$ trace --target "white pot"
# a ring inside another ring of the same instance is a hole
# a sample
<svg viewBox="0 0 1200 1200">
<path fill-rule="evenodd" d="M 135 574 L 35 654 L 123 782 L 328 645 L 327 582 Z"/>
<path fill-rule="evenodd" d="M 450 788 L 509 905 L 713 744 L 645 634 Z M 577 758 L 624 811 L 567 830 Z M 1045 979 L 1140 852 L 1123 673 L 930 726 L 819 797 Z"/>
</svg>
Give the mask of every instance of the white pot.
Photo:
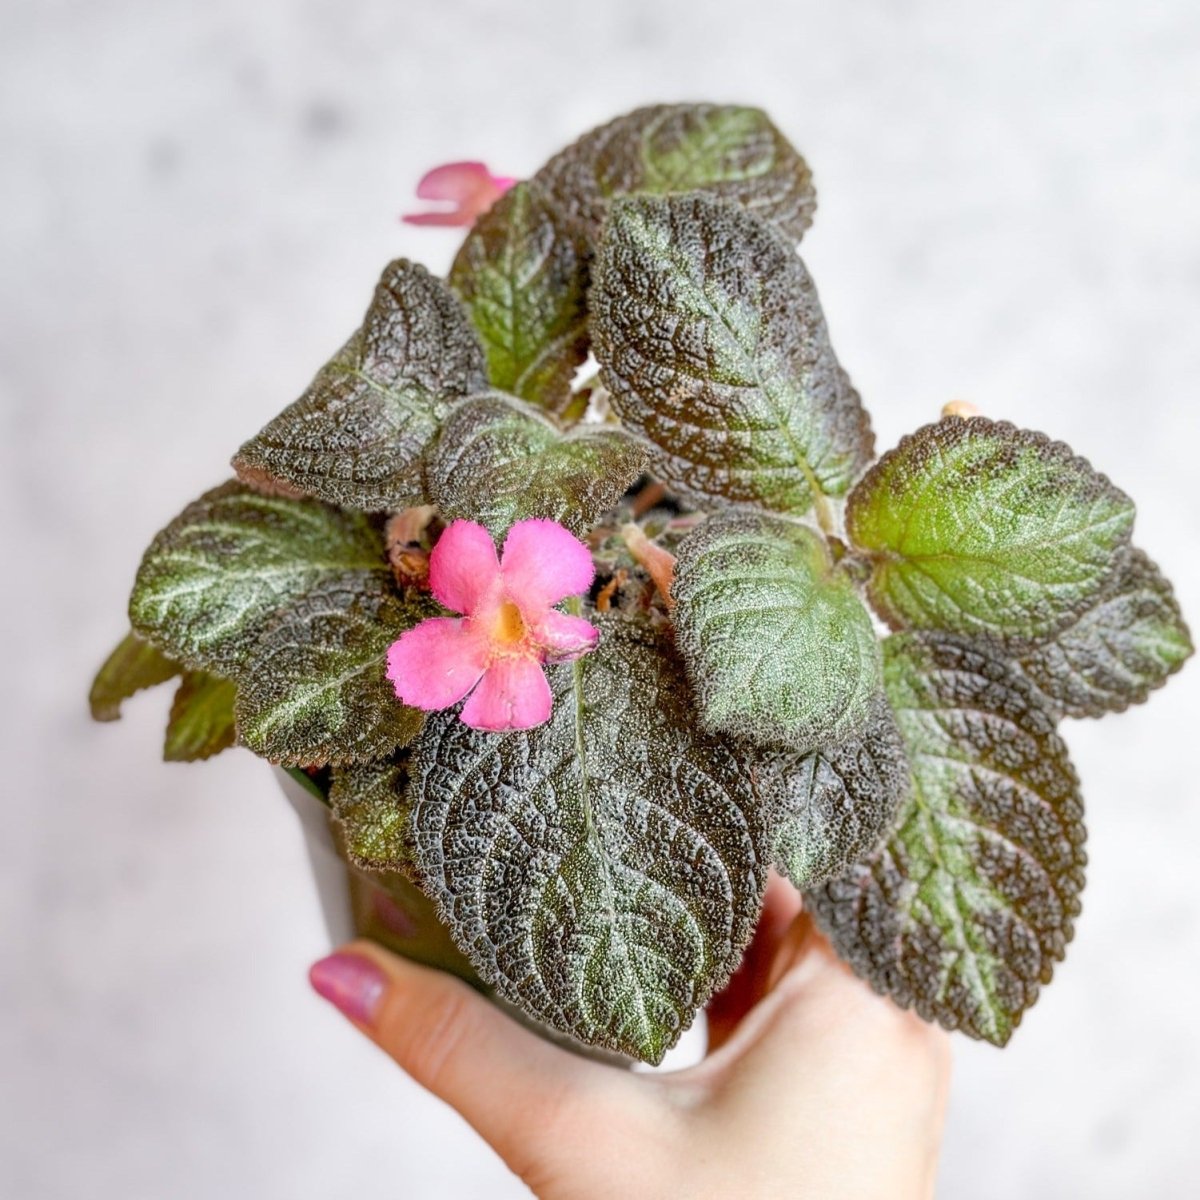
<svg viewBox="0 0 1200 1200">
<path fill-rule="evenodd" d="M 314 882 L 330 943 L 335 946 L 353 939 L 357 935 L 346 864 L 339 855 L 329 825 L 329 810 L 326 804 L 282 768 L 275 768 L 274 772 L 286 798 L 299 819 L 304 836 Z"/>
</svg>

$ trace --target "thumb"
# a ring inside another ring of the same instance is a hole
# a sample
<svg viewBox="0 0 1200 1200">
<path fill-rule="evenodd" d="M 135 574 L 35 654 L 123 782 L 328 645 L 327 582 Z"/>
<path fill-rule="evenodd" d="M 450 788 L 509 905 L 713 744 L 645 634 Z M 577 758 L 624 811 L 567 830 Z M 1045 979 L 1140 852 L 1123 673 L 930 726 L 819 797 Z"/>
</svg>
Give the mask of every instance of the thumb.
<svg viewBox="0 0 1200 1200">
<path fill-rule="evenodd" d="M 611 1114 L 619 1113 L 626 1080 L 621 1072 L 575 1057 L 524 1028 L 455 976 L 405 960 L 369 942 L 353 942 L 313 965 L 308 976 L 314 989 L 354 1023 L 416 1081 L 456 1110 L 497 1152 L 513 1170 L 528 1181 L 554 1168 L 555 1150 L 574 1141 L 571 1127 L 603 1129 Z"/>
</svg>

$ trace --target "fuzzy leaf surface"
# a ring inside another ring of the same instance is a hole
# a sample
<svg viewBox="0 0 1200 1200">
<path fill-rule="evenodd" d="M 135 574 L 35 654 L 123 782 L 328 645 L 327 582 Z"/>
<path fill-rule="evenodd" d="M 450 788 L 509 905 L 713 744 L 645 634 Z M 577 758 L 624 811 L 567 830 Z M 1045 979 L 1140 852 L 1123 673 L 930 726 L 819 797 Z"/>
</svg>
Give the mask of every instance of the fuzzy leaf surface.
<svg viewBox="0 0 1200 1200">
<path fill-rule="evenodd" d="M 650 631 L 619 619 L 606 619 L 596 651 L 549 672 L 555 703 L 550 721 L 535 729 L 498 735 L 475 732 L 450 713 L 432 715 L 414 750 L 412 786 L 417 867 L 426 891 L 437 898 L 457 942 L 497 993 L 539 1020 L 586 1043 L 657 1062 L 736 966 L 759 913 L 768 851 L 752 774 L 726 744 L 697 733 L 681 667 L 668 646 Z"/>
<path fill-rule="evenodd" d="M 1191 637 L 1169 582 L 1148 556 L 1132 547 L 1113 582 L 1069 625 L 1050 641 L 1019 651 L 1014 663 L 1041 693 L 1048 707 L 1064 717 L 1098 717 L 1144 701 L 1154 689 L 1161 686 L 1194 652 Z"/>
<path fill-rule="evenodd" d="M 789 237 L 797 242 L 811 223 L 817 202 L 810 169 L 802 157 L 761 110 L 749 107 L 703 103 L 649 106 L 634 111 L 588 133 L 553 158 L 535 178 L 559 207 L 594 233 L 601 226 L 610 200 L 634 193 L 667 194 L 701 190 L 736 203 L 779 227 Z"/>
<path fill-rule="evenodd" d="M 472 228 L 454 261 L 448 281 L 465 304 L 486 352 L 491 385 L 558 413 L 570 401 L 573 372 L 586 359 L 588 344 L 586 299 L 589 249 L 585 237 L 530 183 L 520 183 L 507 192 Z"/>
<path fill-rule="evenodd" d="M 372 590 L 365 590 L 360 579 L 334 578 L 324 581 L 281 610 L 249 656 L 239 677 L 237 720 L 239 738 L 251 750 L 275 763 L 292 766 L 353 763 L 381 758 L 411 741 L 423 726 L 424 713 L 401 704 L 386 676 L 386 654 L 399 635 L 439 609 L 427 598 L 404 599 L 394 595 L 385 580 L 374 580 Z"/>
<path fill-rule="evenodd" d="M 909 789 L 909 770 L 903 742 L 889 706 L 878 696 L 861 731 L 803 755 L 779 755 L 766 762 L 770 810 L 775 814 L 774 865 L 798 888 L 811 888 L 845 873 L 852 865 L 868 857 L 883 839 Z"/>
<path fill-rule="evenodd" d="M 678 644 L 695 694 L 699 717 L 705 729 L 766 745 L 780 745 L 800 754 L 851 735 L 861 727 L 881 686 L 878 643 L 870 616 L 848 577 L 835 571 L 823 538 L 802 525 L 769 516 L 733 511 L 711 516 L 679 545 L 672 590 Z"/>
<path fill-rule="evenodd" d="M 868 552 L 873 566 L 867 590 L 875 607 L 893 628 L 936 628 L 969 635 L 984 634 L 1043 639 L 1082 614 L 1110 580 L 1128 542 L 1134 518 L 1133 501 L 1064 445 L 1006 423 L 976 417 L 945 419 L 909 435 L 877 462 L 850 495 L 846 525 L 853 543 Z"/>
<path fill-rule="evenodd" d="M 334 509 L 318 502 L 265 496 L 233 481 L 211 491 L 190 505 L 154 539 L 143 558 L 130 601 L 130 618 L 136 632 L 184 664 L 237 679 L 259 636 L 280 608 L 295 602 L 311 589 L 334 583 L 349 590 L 376 590 L 390 579 L 382 537 L 362 515 Z"/>
<path fill-rule="evenodd" d="M 495 393 L 462 402 L 448 417 L 428 465 L 427 476 L 431 497 L 447 519 L 462 517 L 484 524 L 497 536 L 517 521 L 531 516 L 553 519 L 580 535 L 592 527 L 601 514 L 615 505 L 644 469 L 647 456 L 645 447 L 619 428 L 608 426 L 579 426 L 565 433 L 538 411 L 514 399 Z"/>
<path fill-rule="evenodd" d="M 1002 1046 L 1064 955 L 1079 911 L 1085 860 L 1083 815 L 1077 780 L 1052 718 L 1020 675 L 989 649 L 948 634 L 905 634 L 885 642 L 885 673 L 888 696 L 906 747 L 912 775 L 912 791 L 886 844 L 864 864 L 806 896 L 806 903 L 843 958 L 879 991 L 928 1019 Z"/>
<path fill-rule="evenodd" d="M 484 352 L 459 300 L 446 285 L 417 264 L 401 259 L 386 266 L 361 328 L 318 374 L 306 392 L 239 450 L 232 463 L 241 478 L 259 487 L 277 485 L 339 505 L 369 511 L 401 508 L 422 500 L 421 460 L 449 407 L 463 396 L 486 386 Z"/>
<path fill-rule="evenodd" d="M 119 719 L 122 703 L 141 690 L 152 687 L 172 679 L 180 673 L 181 667 L 148 642 L 131 632 L 122 641 L 108 657 L 96 675 L 89 693 L 90 714 L 94 720 L 105 722 Z"/>
<path fill-rule="evenodd" d="M 163 757 L 166 761 L 186 762 L 204 760 L 232 746 L 235 740 L 234 705 L 237 687 L 232 681 L 204 671 L 189 671 L 184 674 L 173 700 L 164 742 Z"/>
<path fill-rule="evenodd" d="M 356 764 L 333 769 L 329 800 L 335 818 L 341 828 L 344 847 L 354 865 L 364 870 L 396 872 L 407 875 L 412 871 L 412 854 L 409 832 L 411 806 L 407 796 L 408 773 L 405 766 L 391 761 Z"/>
<path fill-rule="evenodd" d="M 625 425 L 657 447 L 653 472 L 677 490 L 700 497 L 717 497 L 774 511 L 802 513 L 823 495 L 843 495 L 871 456 L 873 441 L 866 413 L 835 358 L 814 285 L 799 257 L 777 230 L 731 203 L 699 194 L 666 198 L 636 197 L 614 203 L 599 249 L 592 295 L 594 350 L 613 403 Z"/>
</svg>

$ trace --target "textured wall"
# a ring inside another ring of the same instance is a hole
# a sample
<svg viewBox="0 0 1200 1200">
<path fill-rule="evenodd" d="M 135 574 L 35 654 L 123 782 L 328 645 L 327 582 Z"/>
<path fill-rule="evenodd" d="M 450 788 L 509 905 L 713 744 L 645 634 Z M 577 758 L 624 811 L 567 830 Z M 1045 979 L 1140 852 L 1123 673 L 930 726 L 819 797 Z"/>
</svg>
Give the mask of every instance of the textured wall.
<svg viewBox="0 0 1200 1200">
<path fill-rule="evenodd" d="M 224 473 L 229 451 L 285 403 L 357 321 L 381 264 L 402 252 L 445 266 L 455 237 L 394 222 L 426 165 L 476 154 L 517 175 L 596 121 L 648 99 L 746 99 L 765 105 L 811 159 L 821 197 L 805 247 L 841 356 L 873 411 L 883 447 L 957 397 L 1071 441 L 1139 500 L 1139 540 L 1174 577 L 1193 622 L 1200 622 L 1195 475 L 1200 306 L 1200 10 L 1191 0 L 796 3 L 618 0 L 603 3 L 375 0 L 1 0 L 0 5 L 0 462 L 10 586 L 3 588 L 5 793 L 0 888 L 5 944 L 0 992 L 0 1161 L 12 1197 L 277 1197 L 521 1195 L 521 1190 L 452 1113 L 421 1093 L 307 993 L 302 972 L 323 947 L 297 829 L 266 768 L 242 752 L 193 769 L 154 761 L 167 695 L 139 698 L 120 727 L 90 727 L 82 701 L 90 671 L 122 631 L 122 605 L 140 549 L 166 517 Z M 1126 718 L 1068 728 L 1091 810 L 1091 879 L 1077 938 L 1057 981 L 1004 1053 L 961 1042 L 941 1191 L 946 1197 L 1190 1196 L 1198 1158 L 1200 919 L 1194 864 L 1200 833 L 1194 753 L 1200 667 Z"/>
</svg>

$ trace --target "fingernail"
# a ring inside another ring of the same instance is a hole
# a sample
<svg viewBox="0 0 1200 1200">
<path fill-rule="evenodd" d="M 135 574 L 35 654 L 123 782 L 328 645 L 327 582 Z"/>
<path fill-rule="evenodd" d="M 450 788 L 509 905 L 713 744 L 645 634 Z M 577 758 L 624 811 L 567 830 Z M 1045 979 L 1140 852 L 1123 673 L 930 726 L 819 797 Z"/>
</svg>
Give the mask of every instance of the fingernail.
<svg viewBox="0 0 1200 1200">
<path fill-rule="evenodd" d="M 348 1017 L 364 1024 L 371 1024 L 387 986 L 387 980 L 381 969 L 371 960 L 361 955 L 339 952 L 313 963 L 309 973 L 309 980 L 314 990 Z"/>
</svg>

